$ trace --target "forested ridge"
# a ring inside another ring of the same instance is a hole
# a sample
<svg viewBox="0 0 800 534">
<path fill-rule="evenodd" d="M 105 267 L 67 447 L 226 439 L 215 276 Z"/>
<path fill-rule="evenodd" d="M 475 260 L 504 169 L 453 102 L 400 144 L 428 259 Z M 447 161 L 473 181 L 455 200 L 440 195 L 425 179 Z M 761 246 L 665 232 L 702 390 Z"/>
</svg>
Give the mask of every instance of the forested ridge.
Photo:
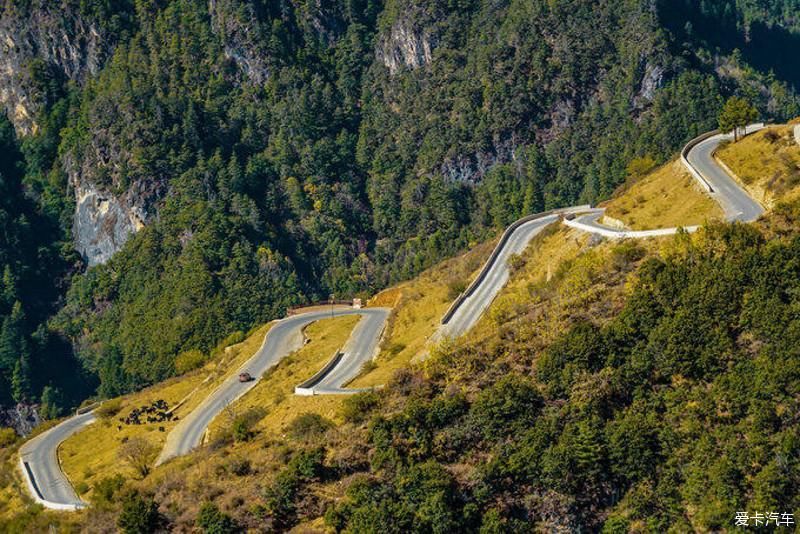
<svg viewBox="0 0 800 534">
<path fill-rule="evenodd" d="M 769 10 L 744 2 L 705 2 L 699 11 L 685 3 L 620 0 L 581 2 L 443 0 L 422 5 L 401 1 L 350 0 L 345 2 L 140 0 L 130 2 L 66 1 L 57 15 L 40 1 L 4 2 L 2 15 L 11 24 L 33 17 L 74 18 L 105 36 L 106 58 L 96 71 L 73 81 L 52 61 L 33 60 L 24 66 L 32 100 L 38 101 L 37 132 L 7 141 L 19 147 L 19 164 L 4 172 L 24 185 L 25 210 L 42 219 L 41 248 L 53 256 L 46 262 L 29 252 L 20 261 L 44 291 L 35 297 L 21 294 L 5 307 L 2 339 L 11 347 L 3 361 L 3 403 L 23 397 L 13 393 L 14 371 L 31 385 L 25 400 L 40 400 L 47 385 L 58 407 L 72 406 L 98 388 L 101 396 L 116 395 L 172 376 L 177 355 L 190 350 L 210 351 L 224 337 L 282 315 L 286 306 L 322 298 L 367 295 L 492 235 L 520 215 L 544 209 L 606 198 L 623 182 L 631 160 L 665 162 L 689 137 L 713 128 L 724 97 L 737 92 L 756 104 L 764 118 L 781 120 L 798 114 L 798 101 L 777 55 L 766 63 L 715 39 L 715 31 L 696 22 L 723 13 L 734 36 L 747 36 L 756 23 L 766 32 L 795 35 L 791 5 Z M 107 263 L 88 269 L 75 250 L 75 191 L 91 190 L 106 198 L 123 199 L 146 223 Z M 41 374 L 26 362 L 72 361 L 72 351 L 82 367 L 69 381 Z"/>
</svg>

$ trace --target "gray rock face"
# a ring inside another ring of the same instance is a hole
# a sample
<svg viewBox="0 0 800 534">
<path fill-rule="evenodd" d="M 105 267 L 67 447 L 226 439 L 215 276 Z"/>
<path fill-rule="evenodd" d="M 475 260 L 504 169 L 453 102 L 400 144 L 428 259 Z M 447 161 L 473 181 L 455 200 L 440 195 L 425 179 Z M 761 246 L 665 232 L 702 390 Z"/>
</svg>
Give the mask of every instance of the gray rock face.
<svg viewBox="0 0 800 534">
<path fill-rule="evenodd" d="M 73 234 L 76 248 L 86 260 L 89 267 L 107 262 L 115 252 L 117 252 L 132 235 L 143 227 L 145 213 L 141 209 L 129 205 L 127 201 L 119 199 L 109 193 L 100 190 L 90 183 L 79 182 L 74 186 L 76 201 L 76 208 L 73 223 Z"/>
<path fill-rule="evenodd" d="M 25 135 L 36 132 L 36 113 L 45 102 L 46 96 L 37 85 L 31 71 L 31 63 L 33 59 L 41 60 L 45 66 L 61 74 L 67 79 L 80 83 L 89 75 L 96 74 L 108 56 L 110 47 L 96 26 L 86 21 L 77 13 L 62 8 L 59 3 L 40 0 L 33 2 L 27 13 L 20 12 L 18 8 L 7 5 L 0 8 L 0 101 L 19 134 Z"/>
<path fill-rule="evenodd" d="M 432 59 L 432 54 L 438 43 L 438 37 L 434 31 L 432 21 L 425 21 L 426 17 L 421 9 L 412 7 L 393 23 L 387 36 L 380 40 L 376 50 L 376 58 L 385 65 L 393 75 L 403 68 L 416 69 L 430 63 Z"/>
<path fill-rule="evenodd" d="M 227 58 L 235 62 L 244 75 L 254 84 L 262 84 L 268 79 L 269 73 L 267 62 L 267 54 L 264 46 L 265 40 L 260 38 L 261 32 L 254 8 L 250 2 L 235 0 L 209 0 L 208 7 L 213 30 L 220 35 L 224 43 L 224 53 Z"/>
<path fill-rule="evenodd" d="M 42 420 L 39 414 L 37 405 L 18 404 L 5 410 L 0 410 L 0 427 L 4 427 L 13 428 L 18 435 L 22 436 L 26 436 L 30 434 L 34 428 L 40 424 Z"/>
<path fill-rule="evenodd" d="M 654 99 L 656 91 L 662 86 L 665 74 L 665 69 L 659 65 L 655 65 L 648 62 L 645 66 L 640 85 L 639 91 L 634 97 L 633 105 L 637 108 L 642 108 L 649 104 Z"/>
<path fill-rule="evenodd" d="M 27 9 L 7 3 L 0 8 L 0 102 L 19 135 L 30 135 L 37 131 L 37 113 L 47 102 L 48 95 L 42 89 L 32 66 L 36 65 L 45 76 L 55 76 L 81 84 L 87 79 L 97 74 L 111 53 L 116 36 L 105 36 L 95 24 L 83 18 L 75 4 L 64 4 L 40 0 L 34 0 Z M 91 182 L 92 171 L 90 167 L 102 158 L 76 165 L 73 156 L 67 156 L 63 163 L 76 199 L 73 229 L 76 247 L 90 266 L 105 262 L 143 225 L 145 212 L 131 201 L 135 196 L 131 194 L 119 199 Z M 106 159 L 114 160 L 110 154 Z"/>
</svg>

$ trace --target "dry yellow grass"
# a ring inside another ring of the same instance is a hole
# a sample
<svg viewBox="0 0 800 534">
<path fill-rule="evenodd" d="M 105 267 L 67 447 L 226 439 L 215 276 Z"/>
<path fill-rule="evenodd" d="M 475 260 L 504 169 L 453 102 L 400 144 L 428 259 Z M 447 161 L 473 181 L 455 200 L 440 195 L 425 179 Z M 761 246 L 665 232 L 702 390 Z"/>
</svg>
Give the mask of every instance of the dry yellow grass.
<svg viewBox="0 0 800 534">
<path fill-rule="evenodd" d="M 266 413 L 255 428 L 274 436 L 280 435 L 288 423 L 301 413 L 313 412 L 334 420 L 338 418 L 339 405 L 344 397 L 337 395 L 306 397 L 295 396 L 293 392 L 296 385 L 312 376 L 344 345 L 360 318 L 356 314 L 317 321 L 306 327 L 305 336 L 309 341 L 299 350 L 286 357 L 243 397 L 232 406 L 230 411 L 222 414 L 213 421 L 210 428 L 212 441 L 230 427 L 235 417 L 253 408 L 263 409 Z"/>
<path fill-rule="evenodd" d="M 631 257 L 647 254 L 672 254 L 681 241 L 671 236 L 654 239 L 616 241 L 600 239 L 555 223 L 538 235 L 515 262 L 509 281 L 497 296 L 488 310 L 472 330 L 458 342 L 465 345 L 474 345 L 486 342 L 497 342 L 497 332 L 525 342 L 527 347 L 544 347 L 561 334 L 570 316 L 582 315 L 589 319 L 608 315 L 605 311 L 619 309 L 622 305 L 625 292 L 616 289 L 617 283 L 605 284 L 597 281 L 608 282 L 627 270 Z M 691 240 L 700 239 L 704 235 L 702 231 L 688 236 Z M 639 253 L 630 253 L 634 247 Z M 513 330 L 503 334 L 502 329 Z"/>
<path fill-rule="evenodd" d="M 631 181 L 618 191 L 614 198 L 605 203 L 607 216 L 620 221 L 626 226 L 633 229 L 651 229 L 668 227 L 698 225 L 712 219 L 722 218 L 722 210 L 699 186 L 678 160 L 674 160 L 637 179 Z"/>
<path fill-rule="evenodd" d="M 795 142 L 791 126 L 777 126 L 768 128 L 746 137 L 735 143 L 729 143 L 721 147 L 716 154 L 717 159 L 729 168 L 752 196 L 768 207 L 772 207 L 776 201 L 793 199 L 800 195 L 800 146 Z"/>
<path fill-rule="evenodd" d="M 167 433 L 176 425 L 177 421 L 139 425 L 123 425 L 117 418 L 126 416 L 133 408 L 149 404 L 158 399 L 164 399 L 172 409 L 183 400 L 174 412 L 180 419 L 192 411 L 224 378 L 232 369 L 236 369 L 257 351 L 272 322 L 258 328 L 243 342 L 225 348 L 219 358 L 206 364 L 203 368 L 163 382 L 136 393 L 108 401 L 108 403 L 120 402 L 120 412 L 113 417 L 99 420 L 66 440 L 59 448 L 59 457 L 64 471 L 78 492 L 84 497 L 98 480 L 119 473 L 129 477 L 134 473 L 122 462 L 118 461 L 118 449 L 125 439 L 140 437 L 160 448 L 165 442 Z"/>
<path fill-rule="evenodd" d="M 159 385 L 122 398 L 122 408 L 118 415 L 107 419 L 101 419 L 68 439 L 59 448 L 59 457 L 64 471 L 78 492 L 83 495 L 100 479 L 120 472 L 127 477 L 132 477 L 134 473 L 117 457 L 119 447 L 125 440 L 134 437 L 141 437 L 160 448 L 163 444 L 169 431 L 177 422 L 170 422 L 139 425 L 124 425 L 118 421 L 118 417 L 124 417 L 135 407 L 148 404 L 158 399 L 164 399 L 171 406 L 177 403 L 202 382 L 203 377 L 196 373 L 189 380 L 185 377 L 177 377 Z M 177 410 L 179 418 L 189 412 L 182 407 Z M 163 427 L 165 431 L 159 431 L 159 427 Z"/>
<path fill-rule="evenodd" d="M 497 240 L 474 246 L 470 251 L 458 257 L 447 260 L 425 271 L 415 279 L 388 290 L 389 296 L 377 295 L 375 301 L 381 302 L 395 300 L 396 304 L 392 311 L 384 340 L 374 366 L 351 383 L 350 387 L 371 387 L 386 384 L 397 370 L 409 366 L 414 357 L 425 352 L 428 347 L 428 340 L 439 326 L 441 318 L 456 297 L 476 274 L 490 254 Z"/>
</svg>

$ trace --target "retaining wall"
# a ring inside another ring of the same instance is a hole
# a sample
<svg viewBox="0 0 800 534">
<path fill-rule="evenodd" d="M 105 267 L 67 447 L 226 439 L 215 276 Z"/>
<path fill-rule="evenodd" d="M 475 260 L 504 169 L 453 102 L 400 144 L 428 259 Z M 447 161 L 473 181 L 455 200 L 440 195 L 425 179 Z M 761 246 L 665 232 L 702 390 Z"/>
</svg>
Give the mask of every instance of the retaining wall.
<svg viewBox="0 0 800 534">
<path fill-rule="evenodd" d="M 503 248 L 515 230 L 525 223 L 550 216 L 585 210 L 590 208 L 590 204 L 581 206 L 551 210 L 526 216 L 512 223 L 503 233 L 500 240 L 483 266 L 480 272 L 472 282 L 453 302 L 441 319 L 441 324 L 447 324 L 458 309 L 463 303 L 477 288 L 483 281 L 493 266 Z"/>
<path fill-rule="evenodd" d="M 311 396 L 315 395 L 314 387 L 339 363 L 344 355 L 345 354 L 338 348 L 333 357 L 318 371 L 311 377 L 294 388 L 295 395 L 306 396 Z"/>
</svg>

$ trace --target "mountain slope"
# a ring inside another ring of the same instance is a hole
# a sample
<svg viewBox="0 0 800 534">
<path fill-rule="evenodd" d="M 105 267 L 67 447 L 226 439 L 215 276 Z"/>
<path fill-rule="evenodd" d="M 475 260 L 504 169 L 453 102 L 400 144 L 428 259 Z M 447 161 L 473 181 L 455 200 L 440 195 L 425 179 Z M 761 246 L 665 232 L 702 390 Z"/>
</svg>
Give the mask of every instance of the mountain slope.
<svg viewBox="0 0 800 534">
<path fill-rule="evenodd" d="M 699 15 L 686 3 L 622 0 L 584 1 L 439 1 L 420 6 L 403 0 L 330 2 L 295 0 L 64 1 L 57 13 L 47 2 L 14 0 L 3 5 L 1 95 L 19 134 L 25 170 L 21 179 L 37 213 L 57 229 L 44 246 L 58 252 L 60 267 L 46 274 L 58 287 L 46 310 L 28 328 L 54 331 L 39 354 L 71 362 L 67 339 L 81 363 L 78 379 L 55 377 L 34 387 L 29 401 L 41 400 L 48 384 L 47 404 L 63 409 L 96 392 L 103 398 L 135 390 L 175 375 L 180 354 L 211 351 L 225 336 L 281 316 L 286 306 L 330 297 L 364 296 L 407 278 L 487 237 L 525 213 L 560 205 L 605 199 L 626 179 L 628 163 L 645 157 L 662 164 L 688 138 L 713 126 L 722 98 L 734 92 L 749 97 L 765 118 L 781 119 L 798 109 L 789 69 L 779 55 L 759 59 L 715 43 L 712 25 L 686 27 L 708 15 L 723 18 L 738 42 L 763 22 L 759 35 L 785 37 L 796 29 L 789 10 L 760 12 L 748 3 L 706 2 Z"/>
</svg>

